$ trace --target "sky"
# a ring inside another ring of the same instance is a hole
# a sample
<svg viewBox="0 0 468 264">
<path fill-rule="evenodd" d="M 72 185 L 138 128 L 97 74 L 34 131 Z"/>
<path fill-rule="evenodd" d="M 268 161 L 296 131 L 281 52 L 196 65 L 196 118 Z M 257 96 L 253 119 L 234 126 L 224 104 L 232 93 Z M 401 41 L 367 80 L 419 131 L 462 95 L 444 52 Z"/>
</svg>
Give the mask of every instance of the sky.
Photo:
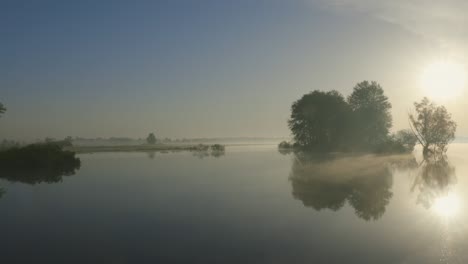
<svg viewBox="0 0 468 264">
<path fill-rule="evenodd" d="M 212 0 L 123 1 L 117 0 L 45 0 L 41 1 L 3 0 L 0 6 L 0 100 L 9 110 L 0 120 L 0 138 L 27 140 L 48 137 L 144 137 L 151 131 L 158 137 L 278 137 L 291 136 L 287 124 L 291 103 L 312 90 L 337 90 L 345 96 L 350 94 L 354 85 L 362 80 L 373 80 L 380 83 L 393 106 L 393 130 L 408 128 L 407 114 L 413 102 L 425 96 L 420 84 L 421 73 L 426 66 L 441 59 L 468 65 L 466 49 L 468 42 L 467 12 L 468 4 L 460 0 L 436 1 L 409 0 L 381 1 L 359 0 L 243 0 L 232 1 Z M 463 93 L 443 102 L 458 123 L 457 135 L 468 135 L 468 123 L 464 119 L 464 110 L 468 106 L 467 93 Z"/>
</svg>

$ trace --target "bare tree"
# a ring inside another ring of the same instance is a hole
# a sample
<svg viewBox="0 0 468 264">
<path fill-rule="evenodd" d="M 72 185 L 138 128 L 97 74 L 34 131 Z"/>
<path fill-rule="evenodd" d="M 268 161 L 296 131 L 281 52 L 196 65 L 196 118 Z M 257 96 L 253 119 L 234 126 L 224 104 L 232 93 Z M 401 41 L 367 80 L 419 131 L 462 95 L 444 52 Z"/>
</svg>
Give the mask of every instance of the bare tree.
<svg viewBox="0 0 468 264">
<path fill-rule="evenodd" d="M 426 158 L 428 154 L 436 152 L 445 152 L 447 149 L 447 145 L 455 138 L 456 124 L 451 118 L 451 115 L 444 106 L 438 106 L 425 97 L 419 102 L 414 102 L 415 109 L 415 113 L 409 113 L 410 126 L 419 143 L 423 146 L 423 154 Z"/>
</svg>

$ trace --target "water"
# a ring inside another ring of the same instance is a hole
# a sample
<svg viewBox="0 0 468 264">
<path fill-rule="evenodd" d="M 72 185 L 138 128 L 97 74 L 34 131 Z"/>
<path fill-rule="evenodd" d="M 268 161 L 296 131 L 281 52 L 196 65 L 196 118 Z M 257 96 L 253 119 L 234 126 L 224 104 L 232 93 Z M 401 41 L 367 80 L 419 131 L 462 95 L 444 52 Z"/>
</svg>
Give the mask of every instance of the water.
<svg viewBox="0 0 468 264">
<path fill-rule="evenodd" d="M 448 164 L 432 167 L 402 162 L 400 158 L 387 160 L 364 157 L 319 161 L 299 156 L 279 154 L 275 147 L 232 147 L 227 149 L 226 155 L 217 157 L 200 155 L 196 156 L 189 152 L 169 153 L 105 153 L 80 155 L 82 165 L 75 175 L 63 177 L 60 182 L 31 184 L 1 180 L 0 185 L 4 191 L 0 201 L 2 239 L 0 243 L 1 259 L 3 263 L 466 263 L 468 259 L 468 217 L 466 213 L 468 182 L 466 177 L 468 170 L 468 145 L 455 144 L 450 147 Z"/>
</svg>

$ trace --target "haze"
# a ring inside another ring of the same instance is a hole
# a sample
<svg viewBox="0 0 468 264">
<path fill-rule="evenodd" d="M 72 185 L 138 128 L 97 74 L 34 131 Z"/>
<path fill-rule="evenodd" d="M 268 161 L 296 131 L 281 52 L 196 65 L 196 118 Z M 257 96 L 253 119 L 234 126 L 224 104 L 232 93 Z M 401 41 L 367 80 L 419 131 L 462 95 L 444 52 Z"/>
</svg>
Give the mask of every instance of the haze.
<svg viewBox="0 0 468 264">
<path fill-rule="evenodd" d="M 373 80 L 380 83 L 393 106 L 393 131 L 408 127 L 407 113 L 413 102 L 424 96 L 438 95 L 438 90 L 430 94 L 421 87 L 421 77 L 428 66 L 443 60 L 464 67 L 468 62 L 464 48 L 468 42 L 464 15 L 468 10 L 468 5 L 461 1 L 446 1 L 437 4 L 421 1 L 393 1 L 389 3 L 361 0 L 339 1 L 249 1 L 10 1 L 3 1 L 0 11 L 0 28 L 2 35 L 0 50 L 0 101 L 9 109 L 0 122 L 0 138 L 33 139 L 49 136 L 60 138 L 67 136 L 98 137 L 122 136 L 143 137 L 153 130 L 160 137 L 230 137 L 234 136 L 281 137 L 290 135 L 286 122 L 290 114 L 291 103 L 312 90 L 338 90 L 346 96 L 350 94 L 354 85 L 363 80 Z M 463 83 L 452 96 L 448 89 L 445 96 L 430 99 L 443 102 L 458 123 L 457 136 L 468 135 L 468 125 L 464 120 L 466 90 Z"/>
</svg>

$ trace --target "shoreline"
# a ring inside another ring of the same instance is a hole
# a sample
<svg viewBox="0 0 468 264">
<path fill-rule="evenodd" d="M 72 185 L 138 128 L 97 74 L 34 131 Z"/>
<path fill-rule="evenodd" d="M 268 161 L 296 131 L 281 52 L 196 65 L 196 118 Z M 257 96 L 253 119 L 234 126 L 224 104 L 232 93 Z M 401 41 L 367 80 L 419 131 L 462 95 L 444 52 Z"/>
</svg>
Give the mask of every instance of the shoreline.
<svg viewBox="0 0 468 264">
<path fill-rule="evenodd" d="M 201 144 L 179 145 L 174 145 L 159 144 L 155 145 L 129 145 L 107 146 L 72 146 L 64 147 L 64 150 L 73 152 L 78 153 L 88 153 L 111 152 L 146 152 L 169 151 L 204 151 L 203 149 L 199 149 L 199 145 L 207 146 L 211 146 L 211 144 Z M 256 146 L 275 145 L 273 144 L 254 144 L 243 143 L 239 144 L 227 144 L 223 146 L 229 147 L 244 146 Z"/>
</svg>

